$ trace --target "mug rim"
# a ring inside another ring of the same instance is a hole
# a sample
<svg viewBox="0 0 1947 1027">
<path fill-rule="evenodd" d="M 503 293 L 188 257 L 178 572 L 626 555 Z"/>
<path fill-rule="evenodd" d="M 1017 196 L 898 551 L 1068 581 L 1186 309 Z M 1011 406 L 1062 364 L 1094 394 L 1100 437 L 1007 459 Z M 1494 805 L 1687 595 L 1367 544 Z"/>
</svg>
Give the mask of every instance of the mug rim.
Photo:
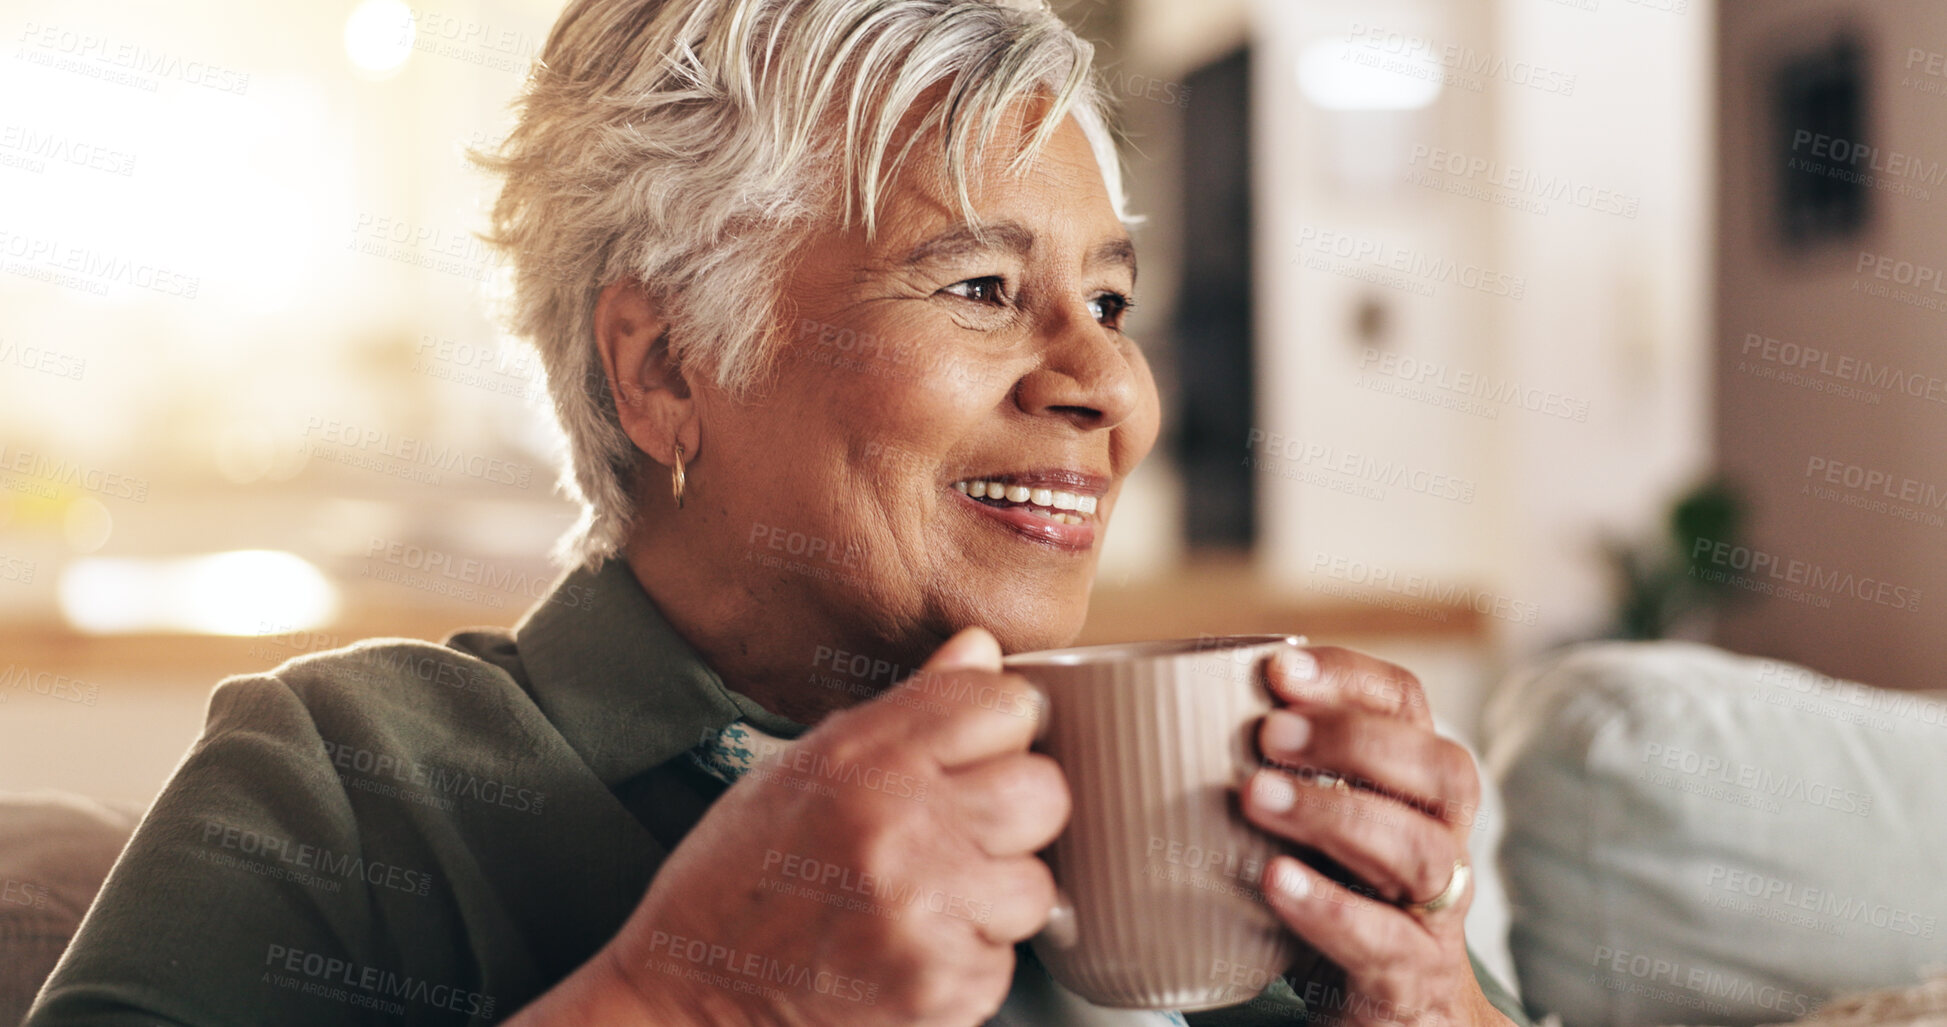
<svg viewBox="0 0 1947 1027">
<path fill-rule="evenodd" d="M 1075 666 L 1108 660 L 1154 658 L 1232 651 L 1276 644 L 1303 645 L 1306 637 L 1293 634 L 1241 634 L 1237 635 L 1202 635 L 1193 637 L 1094 644 L 1033 651 L 1005 656 L 1002 661 L 1005 669 L 1016 669 L 1026 666 Z"/>
</svg>

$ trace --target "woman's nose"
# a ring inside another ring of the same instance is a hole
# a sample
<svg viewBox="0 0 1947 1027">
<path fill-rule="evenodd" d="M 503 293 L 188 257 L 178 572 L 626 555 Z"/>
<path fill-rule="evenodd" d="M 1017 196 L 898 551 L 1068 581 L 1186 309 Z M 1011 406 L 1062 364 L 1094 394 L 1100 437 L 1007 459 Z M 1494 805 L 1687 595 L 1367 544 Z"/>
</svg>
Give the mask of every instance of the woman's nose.
<svg viewBox="0 0 1947 1027">
<path fill-rule="evenodd" d="M 1030 415 L 1062 417 L 1083 430 L 1113 429 L 1138 410 L 1140 379 L 1121 337 L 1095 321 L 1082 303 L 1074 311 L 1064 311 L 1041 332 L 1042 359 L 1016 383 L 1016 403 Z"/>
</svg>

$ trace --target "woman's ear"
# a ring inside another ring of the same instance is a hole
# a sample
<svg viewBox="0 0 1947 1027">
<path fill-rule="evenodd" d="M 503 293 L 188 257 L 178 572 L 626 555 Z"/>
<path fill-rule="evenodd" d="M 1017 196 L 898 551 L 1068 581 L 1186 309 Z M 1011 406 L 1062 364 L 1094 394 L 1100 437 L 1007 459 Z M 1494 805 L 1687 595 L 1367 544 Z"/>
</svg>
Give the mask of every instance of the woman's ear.
<svg viewBox="0 0 1947 1027">
<path fill-rule="evenodd" d="M 682 445 L 686 462 L 697 455 L 700 443 L 696 420 L 696 403 L 686 378 L 670 357 L 667 323 L 658 304 L 639 281 L 625 280 L 608 285 L 599 295 L 594 315 L 595 336 L 608 384 L 623 430 L 640 450 L 661 464 L 674 464 L 676 445 Z"/>
</svg>

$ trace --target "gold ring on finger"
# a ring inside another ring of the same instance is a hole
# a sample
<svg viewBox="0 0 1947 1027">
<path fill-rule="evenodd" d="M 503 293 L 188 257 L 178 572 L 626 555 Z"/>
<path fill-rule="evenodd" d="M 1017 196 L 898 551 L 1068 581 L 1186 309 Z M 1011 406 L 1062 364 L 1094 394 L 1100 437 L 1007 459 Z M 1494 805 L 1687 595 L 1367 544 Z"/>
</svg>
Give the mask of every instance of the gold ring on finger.
<svg viewBox="0 0 1947 1027">
<path fill-rule="evenodd" d="M 1326 771 L 1320 771 L 1312 778 L 1311 783 L 1317 788 L 1331 788 L 1343 793 L 1350 793 L 1351 787 L 1342 775 Z"/>
<path fill-rule="evenodd" d="M 1448 908 L 1456 904 L 1465 893 L 1471 877 L 1471 869 L 1465 859 L 1455 859 L 1449 881 L 1439 894 L 1423 902 L 1413 902 L 1403 903 L 1402 908 L 1409 912 L 1422 917 Z"/>
</svg>

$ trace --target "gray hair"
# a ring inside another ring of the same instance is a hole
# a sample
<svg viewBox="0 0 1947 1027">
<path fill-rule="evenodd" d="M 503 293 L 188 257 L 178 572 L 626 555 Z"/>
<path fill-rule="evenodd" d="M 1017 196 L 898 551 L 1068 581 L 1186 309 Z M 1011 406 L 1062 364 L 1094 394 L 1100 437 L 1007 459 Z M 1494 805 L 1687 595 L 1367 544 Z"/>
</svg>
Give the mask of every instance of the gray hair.
<svg viewBox="0 0 1947 1027">
<path fill-rule="evenodd" d="M 557 547 L 562 559 L 591 566 L 622 548 L 632 528 L 632 488 L 644 458 L 621 429 L 594 337 L 594 308 L 601 289 L 616 281 L 641 280 L 663 307 L 671 359 L 741 396 L 768 377 L 783 336 L 777 329 L 778 288 L 793 235 L 824 217 L 872 230 L 882 195 L 920 138 L 937 129 L 942 172 L 968 223 L 976 223 L 967 185 L 1008 106 L 1037 93 L 1052 100 L 1034 134 L 1008 167 L 1018 174 L 1070 114 L 1088 137 L 1118 217 L 1130 222 L 1103 90 L 1095 83 L 1091 48 L 1039 0 L 574 0 L 557 21 L 516 105 L 518 121 L 498 151 L 474 158 L 504 178 L 486 237 L 512 265 L 501 301 L 508 329 L 537 348 L 568 454 L 560 485 L 582 505 L 582 516 Z M 944 92 L 896 153 L 893 136 L 925 93 L 941 85 Z"/>
</svg>

